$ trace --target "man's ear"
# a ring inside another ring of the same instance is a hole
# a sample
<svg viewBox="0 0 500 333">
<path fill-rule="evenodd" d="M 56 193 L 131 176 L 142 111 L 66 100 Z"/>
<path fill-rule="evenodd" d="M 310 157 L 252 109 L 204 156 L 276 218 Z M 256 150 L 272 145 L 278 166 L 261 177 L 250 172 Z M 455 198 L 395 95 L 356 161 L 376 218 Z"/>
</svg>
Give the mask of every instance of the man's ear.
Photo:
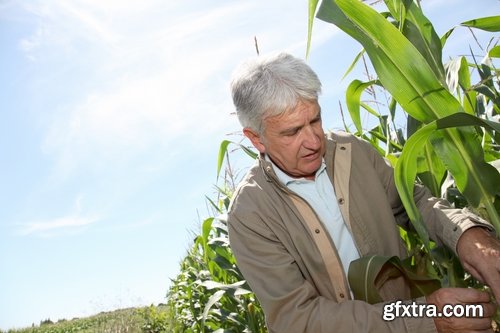
<svg viewBox="0 0 500 333">
<path fill-rule="evenodd" d="M 261 136 L 255 131 L 247 127 L 243 128 L 243 133 L 252 143 L 255 148 L 261 153 L 265 153 L 266 150 L 261 138 Z"/>
</svg>

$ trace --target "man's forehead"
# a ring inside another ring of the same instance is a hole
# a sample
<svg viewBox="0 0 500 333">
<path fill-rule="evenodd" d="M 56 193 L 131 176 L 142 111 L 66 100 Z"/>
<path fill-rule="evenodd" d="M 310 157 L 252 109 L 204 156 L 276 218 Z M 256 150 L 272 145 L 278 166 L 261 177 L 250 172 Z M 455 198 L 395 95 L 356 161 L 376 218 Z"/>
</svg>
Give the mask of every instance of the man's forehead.
<svg viewBox="0 0 500 333">
<path fill-rule="evenodd" d="M 317 102 L 298 102 L 297 106 L 280 114 L 263 118 L 267 125 L 274 124 L 283 125 L 283 128 L 287 126 L 292 122 L 298 121 L 303 121 L 305 116 L 314 118 L 321 113 L 321 108 Z"/>
</svg>

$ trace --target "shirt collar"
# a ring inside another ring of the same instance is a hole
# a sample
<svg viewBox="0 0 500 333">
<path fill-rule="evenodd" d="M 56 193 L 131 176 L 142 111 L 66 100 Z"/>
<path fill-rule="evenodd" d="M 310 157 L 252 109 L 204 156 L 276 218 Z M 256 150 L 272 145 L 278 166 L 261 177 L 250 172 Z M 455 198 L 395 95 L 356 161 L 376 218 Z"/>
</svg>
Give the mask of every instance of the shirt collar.
<svg viewBox="0 0 500 333">
<path fill-rule="evenodd" d="M 269 157 L 267 154 L 264 154 L 264 159 L 272 165 L 274 171 L 280 182 L 281 182 L 286 186 L 287 186 L 291 183 L 302 183 L 309 182 L 312 180 L 309 180 L 303 177 L 299 178 L 294 178 L 287 174 L 283 171 L 277 166 L 275 164 Z M 320 168 L 316 171 L 315 176 L 316 179 L 320 174 L 326 170 L 326 164 L 324 160 L 324 158 L 322 158 L 322 162 Z"/>
</svg>

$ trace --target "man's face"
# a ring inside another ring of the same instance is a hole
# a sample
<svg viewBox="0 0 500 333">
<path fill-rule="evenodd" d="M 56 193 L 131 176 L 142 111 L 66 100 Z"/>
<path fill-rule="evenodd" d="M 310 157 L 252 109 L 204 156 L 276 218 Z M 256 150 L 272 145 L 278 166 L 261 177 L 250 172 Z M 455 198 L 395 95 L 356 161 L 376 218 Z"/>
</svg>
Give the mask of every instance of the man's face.
<svg viewBox="0 0 500 333">
<path fill-rule="evenodd" d="M 321 165 L 322 159 L 325 152 L 325 140 L 322 125 L 320 107 L 317 101 L 300 101 L 292 111 L 276 116 L 268 117 L 263 120 L 264 132 L 260 135 L 247 128 L 243 129 L 244 134 L 250 139 L 255 147 L 262 153 L 266 153 L 279 168 L 289 175 L 296 178 L 304 177 L 308 179 L 314 179 L 315 173 Z"/>
</svg>

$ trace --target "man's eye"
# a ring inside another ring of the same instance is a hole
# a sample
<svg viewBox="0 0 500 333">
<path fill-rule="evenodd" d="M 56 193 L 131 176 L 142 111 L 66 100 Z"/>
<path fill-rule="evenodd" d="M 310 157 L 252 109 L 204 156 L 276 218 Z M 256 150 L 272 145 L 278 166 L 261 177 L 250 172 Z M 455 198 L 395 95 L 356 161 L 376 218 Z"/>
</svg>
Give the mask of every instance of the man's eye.
<svg viewBox="0 0 500 333">
<path fill-rule="evenodd" d="M 286 132 L 285 133 L 284 135 L 289 137 L 294 136 L 298 133 L 298 130 L 297 129 L 293 129 L 295 130 L 291 130 Z"/>
<path fill-rule="evenodd" d="M 320 117 L 313 119 L 312 123 L 317 123 L 321 122 L 321 117 Z"/>
</svg>

